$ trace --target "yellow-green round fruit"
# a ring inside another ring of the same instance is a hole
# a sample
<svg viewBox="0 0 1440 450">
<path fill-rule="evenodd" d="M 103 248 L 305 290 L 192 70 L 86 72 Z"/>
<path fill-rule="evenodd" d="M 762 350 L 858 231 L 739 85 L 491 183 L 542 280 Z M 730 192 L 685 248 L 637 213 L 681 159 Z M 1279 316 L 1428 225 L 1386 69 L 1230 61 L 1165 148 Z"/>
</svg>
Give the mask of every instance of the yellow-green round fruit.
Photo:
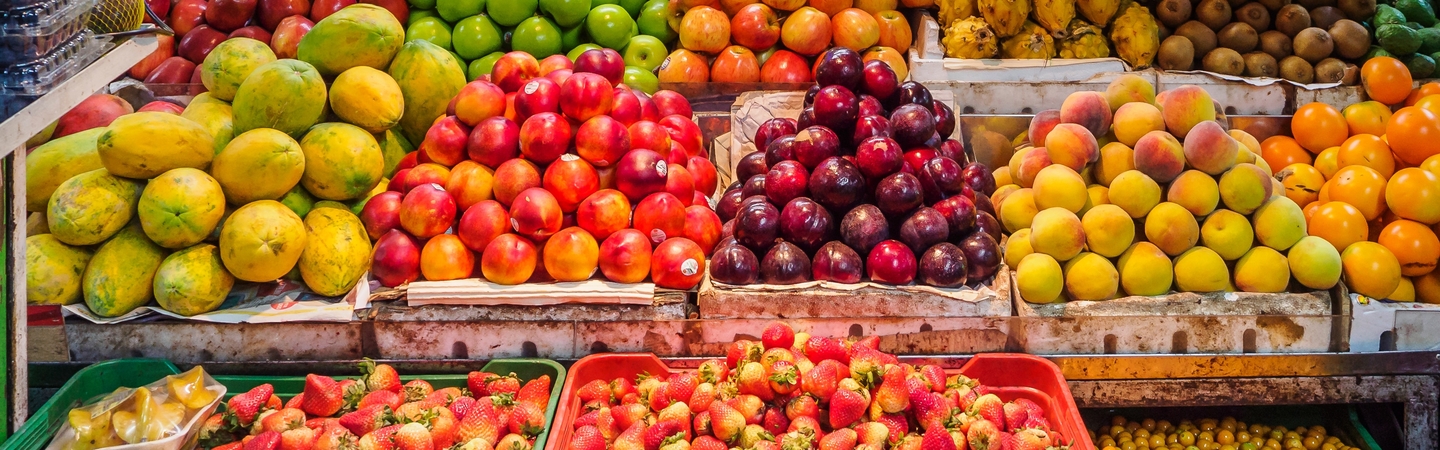
<svg viewBox="0 0 1440 450">
<path fill-rule="evenodd" d="M 1180 292 L 1207 292 L 1224 291 L 1230 284 L 1230 274 L 1224 260 L 1211 249 L 1204 247 L 1195 247 L 1184 252 L 1174 259 L 1174 272 L 1176 286 Z"/>
<path fill-rule="evenodd" d="M 282 198 L 279 201 L 290 209 L 296 214 L 303 219 L 316 205 L 317 200 L 301 186 L 297 185 Z"/>
<path fill-rule="evenodd" d="M 313 127 L 299 142 L 305 161 L 304 170 L 300 182 L 311 194 L 321 199 L 340 201 L 355 199 L 365 194 L 377 185 L 382 177 L 385 163 L 379 146 L 372 135 L 356 126 L 343 123 L 325 123 Z"/>
<path fill-rule="evenodd" d="M 323 120 L 327 106 L 327 96 L 324 81 L 314 67 L 305 62 L 289 59 L 282 59 L 261 66 L 251 73 L 240 86 L 232 104 L 234 133 L 238 135 L 250 130 L 261 128 L 272 128 L 295 137 L 302 136 L 310 127 Z"/>
<path fill-rule="evenodd" d="M 1064 268 L 1065 284 L 1067 292 L 1072 300 L 1103 300 L 1115 297 L 1119 287 L 1119 273 L 1113 264 L 1106 257 L 1090 252 L 1083 252 L 1065 264 Z"/>
<path fill-rule="evenodd" d="M 143 187 L 135 181 L 114 176 L 104 169 L 97 169 L 74 176 L 61 184 L 49 200 L 46 216 L 49 230 L 59 240 L 71 245 L 94 245 L 109 239 L 130 222 Z"/>
<path fill-rule="evenodd" d="M 1058 261 L 1066 261 L 1076 256 L 1083 248 L 1086 242 L 1086 234 L 1082 224 L 1072 211 L 1057 207 L 1044 210 L 1037 214 L 1032 225 L 1030 239 L 1032 248 L 1035 252 L 1050 255 Z"/>
<path fill-rule="evenodd" d="M 366 4 L 354 4 L 337 11 L 321 20 L 301 39 L 297 48 L 297 59 L 313 64 L 323 76 L 335 76 L 353 67 L 362 66 L 383 69 L 389 66 L 404 42 L 404 29 L 397 19 L 387 10 L 378 6 Z"/>
<path fill-rule="evenodd" d="M 1120 274 L 1121 285 L 1128 295 L 1139 296 L 1154 296 L 1167 294 L 1170 290 L 1174 276 L 1170 259 L 1158 247 L 1148 242 L 1137 242 L 1124 252 L 1118 260 L 1117 268 Z"/>
<path fill-rule="evenodd" d="M 1033 181 L 1034 200 L 1036 208 L 1042 210 L 1054 207 L 1060 207 L 1076 213 L 1083 209 L 1088 199 L 1088 192 L 1084 181 L 1079 173 L 1064 165 L 1055 164 L 1040 170 Z"/>
<path fill-rule="evenodd" d="M 1005 229 L 1013 233 L 1021 229 L 1028 228 L 1032 225 L 1034 217 L 1039 211 L 1034 201 L 1034 194 L 1032 188 L 1020 188 L 1004 198 L 1003 202 L 999 204 L 998 218 Z"/>
<path fill-rule="evenodd" d="M 221 256 L 226 268 L 238 279 L 256 282 L 272 281 L 286 274 L 295 266 L 305 246 L 307 238 L 303 222 L 293 211 L 278 202 L 271 200 L 262 200 L 240 207 L 228 218 L 221 229 L 220 242 Z"/>
<path fill-rule="evenodd" d="M 306 168 L 306 158 L 299 143 L 285 133 L 270 128 L 262 128 L 248 131 L 234 138 L 216 157 L 211 171 L 223 190 L 227 201 L 235 205 L 243 205 L 259 200 L 276 200 L 283 197 L 298 184 Z M 266 174 L 262 178 L 254 174 Z"/>
<path fill-rule="evenodd" d="M 1253 215 L 1253 226 L 1255 234 L 1260 243 L 1273 249 L 1283 251 L 1289 248 L 1302 238 L 1307 236 L 1307 227 L 1306 220 L 1301 208 L 1292 200 L 1287 197 L 1279 196 L 1271 199 L 1256 210 Z"/>
<path fill-rule="evenodd" d="M 1243 214 L 1249 214 L 1268 200 L 1274 192 L 1275 181 L 1267 170 L 1253 164 L 1237 164 L 1221 176 L 1218 185 L 1221 199 L 1228 209 Z"/>
<path fill-rule="evenodd" d="M 1241 290 L 1247 292 L 1275 293 L 1284 292 L 1288 286 L 1290 278 L 1290 271 L 1286 257 L 1272 248 L 1262 246 L 1254 248 L 1239 259 L 1235 265 L 1235 286 Z"/>
<path fill-rule="evenodd" d="M 1160 202 L 1161 196 L 1160 186 L 1151 178 L 1138 170 L 1130 170 L 1120 174 L 1113 179 L 1109 187 L 1109 197 L 1110 203 L 1118 206 L 1125 210 L 1133 218 L 1143 218 Z"/>
<path fill-rule="evenodd" d="M 347 70 L 337 76 L 331 86 L 329 97 L 331 110 L 345 122 L 358 126 L 371 133 L 382 133 L 397 125 L 404 111 L 403 96 L 397 83 L 386 72 L 365 66 L 359 66 Z"/>
<path fill-rule="evenodd" d="M 44 212 L 51 197 L 60 184 L 79 174 L 103 168 L 96 147 L 97 138 L 107 129 L 100 127 L 61 137 L 34 148 L 26 157 L 26 210 L 32 212 Z"/>
<path fill-rule="evenodd" d="M 174 114 L 162 112 L 138 112 L 116 118 L 102 135 L 97 138 L 97 152 L 106 169 L 116 176 L 137 179 L 148 179 L 175 168 L 185 167 L 207 169 L 210 165 L 215 153 L 214 138 L 209 131 L 198 123 Z"/>
<path fill-rule="evenodd" d="M 157 303 L 165 310 L 185 316 L 191 316 L 216 310 L 224 301 L 233 286 L 235 279 L 224 266 L 220 256 L 219 248 L 210 244 L 200 244 L 174 253 L 164 259 L 155 275 L 153 286 Z"/>
<path fill-rule="evenodd" d="M 1029 240 L 1030 232 L 1029 227 L 1015 232 L 1010 235 L 1004 249 L 1005 263 L 1012 267 L 1016 267 L 1023 258 L 1034 252 Z"/>
<path fill-rule="evenodd" d="M 137 222 L 123 229 L 99 247 L 86 269 L 82 279 L 82 290 L 87 307 L 94 313 L 102 317 L 117 317 L 128 313 L 150 301 L 153 296 L 153 282 L 156 271 L 167 254 L 166 250 L 149 240 Z"/>
<path fill-rule="evenodd" d="M 1016 284 L 1021 297 L 1026 301 L 1032 303 L 1052 303 L 1058 301 L 1065 285 L 1063 272 L 1061 267 L 1056 260 L 1048 255 L 1038 253 L 1029 255 L 1022 259 L 1016 270 Z"/>
<path fill-rule="evenodd" d="M 143 191 L 137 206 L 139 220 L 148 237 L 157 244 L 170 249 L 182 249 L 199 243 L 208 237 L 221 220 L 225 209 L 225 202 L 221 187 L 210 175 L 197 169 L 179 168 L 164 173 L 149 182 Z"/>
<path fill-rule="evenodd" d="M 402 135 L 397 127 L 374 135 L 381 149 L 385 164 L 383 173 L 386 178 L 392 178 L 397 170 L 398 165 L 401 159 L 407 154 L 415 150 L 414 146 Z"/>
<path fill-rule="evenodd" d="M 1216 209 L 1220 199 L 1217 182 L 1210 175 L 1198 170 L 1190 170 L 1182 173 L 1174 180 L 1170 184 L 1167 191 L 1166 200 L 1180 205 L 1198 217 L 1206 216 Z"/>
<path fill-rule="evenodd" d="M 201 81 L 211 95 L 215 98 L 226 101 L 233 100 L 241 84 L 256 68 L 276 60 L 276 56 L 267 43 L 248 38 L 238 37 L 233 39 L 227 39 L 212 49 L 200 65 Z"/>
<path fill-rule="evenodd" d="M 1341 255 L 1335 248 L 1322 238 L 1314 236 L 1308 236 L 1301 239 L 1289 249 L 1287 257 L 1291 273 L 1298 282 L 1310 289 L 1325 290 L 1329 289 L 1339 282 L 1342 270 L 1342 260 Z"/>
<path fill-rule="evenodd" d="M 353 288 L 368 268 L 371 258 L 371 244 L 364 226 L 358 218 L 348 210 L 332 208 L 315 208 L 304 219 L 307 236 L 306 244 L 299 260 L 299 271 L 307 286 L 318 294 L 331 297 L 344 295 Z"/>
<path fill-rule="evenodd" d="M 81 302 L 81 283 L 84 272 L 94 253 L 87 248 L 67 245 L 49 234 L 42 234 L 26 237 L 26 264 L 25 268 L 27 301 L 32 304 L 49 305 L 63 305 Z"/>
<path fill-rule="evenodd" d="M 431 124 L 438 118 L 445 115 L 449 103 L 466 83 L 464 71 L 451 53 L 428 41 L 416 40 L 404 44 L 391 62 L 387 71 L 400 87 L 404 97 L 405 112 L 402 116 L 400 126 L 403 134 L 411 143 L 420 144 Z"/>
<path fill-rule="evenodd" d="M 1081 221 L 1090 251 L 1094 252 L 1106 257 L 1117 257 L 1130 247 L 1135 237 L 1135 228 L 1133 219 L 1122 209 L 1115 205 L 1103 204 L 1094 207 L 1087 211 Z"/>
<path fill-rule="evenodd" d="M 1416 292 L 1414 284 L 1410 277 L 1401 277 L 1395 291 L 1390 294 L 1387 299 L 1392 301 L 1401 302 L 1414 302 L 1416 299 Z"/>
<path fill-rule="evenodd" d="M 1180 205 L 1168 201 L 1155 206 L 1145 220 L 1145 233 L 1148 240 L 1153 243 L 1167 254 L 1173 256 L 1179 255 L 1194 246 L 1199 237 L 1199 226 L 1191 213 Z"/>
<path fill-rule="evenodd" d="M 212 135 L 214 142 L 214 153 L 218 153 L 234 138 L 234 123 L 232 106 L 227 102 L 216 100 L 201 102 L 197 100 L 190 103 L 180 116 L 199 124 Z"/>
<path fill-rule="evenodd" d="M 1201 244 L 1213 250 L 1224 259 L 1229 261 L 1238 259 L 1251 249 L 1254 242 L 1254 233 L 1251 225 L 1244 215 L 1231 211 L 1222 209 L 1214 212 L 1207 218 L 1201 229 Z"/>
</svg>

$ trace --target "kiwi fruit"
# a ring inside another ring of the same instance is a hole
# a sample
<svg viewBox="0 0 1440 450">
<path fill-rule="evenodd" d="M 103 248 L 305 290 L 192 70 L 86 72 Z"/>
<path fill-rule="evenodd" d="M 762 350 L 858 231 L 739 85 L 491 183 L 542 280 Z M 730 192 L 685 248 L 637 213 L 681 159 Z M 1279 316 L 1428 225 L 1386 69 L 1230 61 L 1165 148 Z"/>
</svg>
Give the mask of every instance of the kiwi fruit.
<svg viewBox="0 0 1440 450">
<path fill-rule="evenodd" d="M 1336 22 L 1347 18 L 1338 8 L 1331 6 L 1323 6 L 1309 11 L 1312 22 L 1312 26 L 1327 29 Z"/>
<path fill-rule="evenodd" d="M 1166 70 L 1191 70 L 1196 55 L 1194 47 L 1189 39 L 1180 35 L 1172 35 L 1161 43 L 1157 57 L 1159 66 Z"/>
<path fill-rule="evenodd" d="M 1314 81 L 1318 83 L 1339 83 L 1344 77 L 1344 73 L 1346 66 L 1344 62 L 1334 58 L 1325 58 L 1314 66 Z"/>
<path fill-rule="evenodd" d="M 1207 26 L 1213 31 L 1217 31 L 1232 20 L 1233 14 L 1230 4 L 1227 0 L 1202 0 L 1194 9 L 1194 13 L 1195 19 Z"/>
<path fill-rule="evenodd" d="M 1291 0 L 1256 0 L 1260 3 L 1266 7 L 1272 13 L 1277 11 L 1284 6 L 1291 4 Z"/>
<path fill-rule="evenodd" d="M 1235 20 L 1247 24 L 1258 33 L 1270 30 L 1271 20 L 1270 11 L 1261 4 L 1256 2 L 1246 3 L 1246 4 L 1235 10 Z"/>
<path fill-rule="evenodd" d="M 1334 43 L 1329 34 L 1325 30 L 1315 27 L 1311 27 L 1303 30 L 1294 37 L 1293 44 L 1294 54 L 1313 64 L 1330 56 L 1333 51 Z"/>
<path fill-rule="evenodd" d="M 1295 0 L 1295 3 L 1312 11 L 1317 8 L 1328 6 L 1334 6 L 1337 0 Z"/>
<path fill-rule="evenodd" d="M 1376 0 L 1337 0 L 1337 7 L 1351 20 L 1358 22 L 1368 20 L 1376 13 Z"/>
<path fill-rule="evenodd" d="M 1268 54 L 1277 60 L 1281 60 L 1293 54 L 1292 40 L 1285 34 L 1275 30 L 1270 30 L 1260 34 L 1259 39 L 1259 50 Z"/>
<path fill-rule="evenodd" d="M 1207 54 L 1217 46 L 1217 37 L 1213 30 L 1200 22 L 1192 20 L 1183 24 L 1174 30 L 1173 35 L 1186 37 L 1193 45 L 1195 55 L 1203 55 Z"/>
<path fill-rule="evenodd" d="M 1292 38 L 1302 30 L 1311 27 L 1311 19 L 1308 11 L 1303 6 L 1292 4 L 1283 7 L 1276 13 L 1275 20 L 1274 29 L 1279 31 Z"/>
<path fill-rule="evenodd" d="M 1233 49 L 1222 47 L 1218 47 L 1206 55 L 1203 59 L 1202 66 L 1205 70 L 1221 74 L 1237 76 L 1244 73 L 1245 66 L 1244 61 L 1241 55 Z"/>
<path fill-rule="evenodd" d="M 1228 48 L 1241 53 L 1247 53 L 1255 49 L 1258 44 L 1258 35 L 1254 29 L 1244 22 L 1232 22 L 1221 29 L 1217 36 L 1218 46 Z"/>
<path fill-rule="evenodd" d="M 1157 24 L 1157 29 L 1158 39 L 1162 41 L 1167 38 L 1173 34 L 1171 27 L 1166 26 L 1163 24 Z"/>
<path fill-rule="evenodd" d="M 1371 36 L 1363 25 L 1348 19 L 1341 19 L 1329 27 L 1328 32 L 1334 45 L 1334 52 L 1341 57 L 1347 59 L 1357 59 L 1363 56 L 1369 48 L 1371 41 Z"/>
<path fill-rule="evenodd" d="M 1154 12 L 1157 19 L 1163 24 L 1172 28 L 1177 27 L 1189 20 L 1192 12 L 1192 5 L 1190 0 L 1162 0 L 1154 6 Z"/>
<path fill-rule="evenodd" d="M 1314 70 L 1310 63 L 1297 56 L 1289 56 L 1279 61 L 1279 71 L 1281 78 L 1302 84 L 1311 84 L 1314 80 Z"/>
<path fill-rule="evenodd" d="M 1252 77 L 1268 77 L 1272 78 L 1278 76 L 1278 64 L 1275 58 L 1266 53 L 1257 51 L 1244 55 L 1245 69 L 1245 76 Z"/>
</svg>

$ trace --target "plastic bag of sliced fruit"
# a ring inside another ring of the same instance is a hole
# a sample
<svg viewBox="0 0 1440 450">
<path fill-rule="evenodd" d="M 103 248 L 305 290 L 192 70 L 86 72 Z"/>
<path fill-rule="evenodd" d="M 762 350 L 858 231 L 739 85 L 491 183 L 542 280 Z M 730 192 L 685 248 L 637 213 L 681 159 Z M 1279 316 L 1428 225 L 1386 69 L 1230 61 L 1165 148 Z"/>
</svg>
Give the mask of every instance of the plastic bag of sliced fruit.
<svg viewBox="0 0 1440 450">
<path fill-rule="evenodd" d="M 104 448 L 131 450 L 178 450 L 193 447 L 205 417 L 213 413 L 227 389 L 198 367 L 187 372 L 166 377 L 147 385 L 135 388 L 121 388 L 95 402 L 69 410 L 66 420 L 46 450 L 90 450 Z"/>
<path fill-rule="evenodd" d="M 792 449 L 851 450 L 921 450 L 1093 448 L 1064 379 L 1054 364 L 1031 355 L 979 354 L 956 371 L 933 365 L 911 365 L 879 350 L 879 339 L 872 336 L 853 341 L 798 333 L 779 321 L 766 327 L 759 342 L 742 340 L 732 343 L 725 357 L 706 360 L 694 369 L 673 368 L 651 354 L 597 354 L 578 361 L 568 374 L 548 447 L 575 450 L 636 449 L 658 450 Z"/>
</svg>

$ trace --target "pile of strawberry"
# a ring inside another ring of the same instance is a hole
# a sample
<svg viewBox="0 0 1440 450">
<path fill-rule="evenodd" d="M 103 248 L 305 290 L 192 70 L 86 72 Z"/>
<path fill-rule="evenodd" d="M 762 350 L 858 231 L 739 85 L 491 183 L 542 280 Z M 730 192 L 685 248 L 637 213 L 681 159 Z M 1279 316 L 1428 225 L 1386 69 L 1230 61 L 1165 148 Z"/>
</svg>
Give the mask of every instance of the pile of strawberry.
<svg viewBox="0 0 1440 450">
<path fill-rule="evenodd" d="M 282 403 L 269 383 L 230 398 L 223 412 L 210 416 L 203 426 L 198 447 L 219 450 L 497 450 L 531 450 L 536 436 L 546 431 L 545 415 L 552 385 L 548 374 L 523 383 L 515 376 L 471 371 L 467 378 L 467 388 L 449 387 L 435 389 L 423 379 L 402 384 L 394 367 L 367 361 L 361 365 L 362 377 L 338 380 L 322 375 L 308 374 L 303 392 Z"/>
<path fill-rule="evenodd" d="M 947 376 L 941 367 L 930 365 L 917 367 L 899 363 L 895 356 L 878 351 L 879 338 L 871 336 L 852 342 L 795 333 L 788 325 L 776 322 L 766 327 L 760 343 L 742 340 L 732 344 L 725 359 L 706 360 L 697 370 L 678 373 L 666 379 L 645 373 L 635 379 L 593 380 L 576 391 L 585 411 L 575 421 L 569 450 L 725 450 L 735 448 L 761 450 L 1036 450 L 1066 448 L 1061 434 L 1051 428 L 1040 405 L 1023 398 L 1006 403 L 977 381 L 961 375 Z"/>
</svg>

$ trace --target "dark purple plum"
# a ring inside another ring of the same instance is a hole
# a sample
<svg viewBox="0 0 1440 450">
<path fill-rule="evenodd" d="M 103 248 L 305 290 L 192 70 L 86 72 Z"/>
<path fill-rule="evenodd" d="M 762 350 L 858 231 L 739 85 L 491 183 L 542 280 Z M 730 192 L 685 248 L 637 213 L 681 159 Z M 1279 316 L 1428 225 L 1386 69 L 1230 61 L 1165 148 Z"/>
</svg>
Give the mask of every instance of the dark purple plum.
<svg viewBox="0 0 1440 450">
<path fill-rule="evenodd" d="M 825 242 L 833 239 L 835 234 L 835 224 L 832 216 L 828 210 L 816 202 L 806 197 L 798 197 L 789 201 L 781 211 L 780 218 L 780 234 L 783 239 L 796 245 L 808 253 L 815 251 Z"/>
<path fill-rule="evenodd" d="M 745 197 L 744 192 L 739 189 L 732 189 L 723 194 L 717 204 L 715 210 L 716 213 L 722 221 L 728 221 L 734 218 L 738 212 Z"/>
<path fill-rule="evenodd" d="M 868 254 L 877 244 L 890 238 L 890 230 L 889 223 L 880 209 L 874 205 L 865 204 L 854 208 L 843 217 L 840 226 L 840 235 L 843 243 L 862 255 Z"/>
<path fill-rule="evenodd" d="M 784 135 L 772 140 L 766 148 L 764 161 L 767 168 L 772 168 L 777 164 L 782 161 L 795 159 L 795 151 L 797 147 L 795 140 L 795 135 Z"/>
<path fill-rule="evenodd" d="M 1000 240 L 1002 229 L 1001 225 L 994 216 L 987 212 L 981 211 L 977 211 L 976 216 L 976 224 L 974 233 L 978 233 L 982 232 L 988 235 L 997 242 Z"/>
<path fill-rule="evenodd" d="M 800 131 L 794 137 L 794 159 L 802 164 L 809 170 L 813 170 L 824 160 L 839 154 L 840 141 L 837 135 L 829 128 L 821 126 L 811 126 Z"/>
<path fill-rule="evenodd" d="M 820 56 L 815 67 L 815 80 L 817 85 L 823 87 L 838 85 L 853 91 L 859 88 L 862 83 L 863 62 L 860 54 L 847 48 L 838 46 L 830 49 Z"/>
<path fill-rule="evenodd" d="M 927 107 L 915 104 L 906 104 L 895 109 L 889 118 L 893 134 L 896 141 L 906 148 L 912 148 L 925 146 L 927 141 L 935 134 L 935 123 L 932 111 Z"/>
<path fill-rule="evenodd" d="M 899 104 L 916 104 L 924 106 L 928 108 L 932 107 L 934 100 L 929 90 L 925 86 L 918 82 L 913 80 L 904 82 L 899 86 L 897 94 Z"/>
<path fill-rule="evenodd" d="M 968 266 L 965 254 L 959 247 L 946 241 L 931 247 L 920 255 L 918 265 L 918 282 L 931 286 L 948 288 L 966 285 L 968 274 Z"/>
<path fill-rule="evenodd" d="M 889 138 L 893 133 L 887 118 L 877 115 L 863 115 L 857 122 L 853 135 L 852 140 L 857 143 L 862 142 L 872 137 L 882 137 Z"/>
<path fill-rule="evenodd" d="M 765 180 L 765 194 L 773 205 L 784 205 L 794 198 L 806 196 L 808 192 L 809 172 L 799 162 L 787 160 L 773 165 Z"/>
<path fill-rule="evenodd" d="M 814 108 L 807 105 L 806 109 L 803 109 L 797 119 L 797 129 L 802 129 L 807 128 L 815 124 Z"/>
<path fill-rule="evenodd" d="M 899 240 L 911 249 L 913 253 L 918 254 L 934 245 L 948 240 L 950 227 L 946 218 L 934 209 L 926 207 L 921 207 L 901 224 L 898 234 Z"/>
<path fill-rule="evenodd" d="M 811 263 L 806 253 L 797 246 L 789 242 L 779 241 L 765 255 L 760 264 L 761 278 L 764 284 L 783 285 L 796 284 L 810 281 L 811 271 Z"/>
<path fill-rule="evenodd" d="M 886 240 L 878 244 L 868 255 L 866 261 L 866 268 L 871 281 L 893 285 L 906 285 L 911 283 L 915 278 L 917 270 L 917 262 L 915 254 L 904 244 L 895 240 Z"/>
<path fill-rule="evenodd" d="M 757 129 L 753 137 L 753 141 L 757 149 L 764 149 L 775 139 L 785 135 L 794 135 L 797 131 L 796 124 L 796 120 L 788 118 L 772 118 L 762 123 Z"/>
<path fill-rule="evenodd" d="M 758 195 L 762 196 L 765 195 L 766 173 L 752 176 L 748 178 L 742 190 L 743 196 L 748 198 L 749 197 Z"/>
<path fill-rule="evenodd" d="M 923 194 L 919 179 L 913 175 L 901 172 L 889 176 L 883 179 L 876 185 L 875 200 L 881 211 L 888 217 L 896 219 L 904 217 L 923 204 Z"/>
<path fill-rule="evenodd" d="M 860 171 L 869 179 L 878 180 L 900 171 L 904 164 L 904 154 L 898 143 L 887 137 L 874 137 L 859 142 L 856 153 L 856 164 Z"/>
<path fill-rule="evenodd" d="M 936 100 L 932 104 L 932 111 L 936 125 L 936 130 L 942 138 L 949 138 L 953 135 L 956 125 L 956 117 L 952 108 L 944 102 Z"/>
<path fill-rule="evenodd" d="M 967 236 L 974 230 L 977 216 L 975 207 L 972 201 L 964 196 L 954 196 L 936 203 L 933 207 L 935 211 L 944 216 L 950 228 L 950 236 Z"/>
<path fill-rule="evenodd" d="M 737 240 L 733 237 L 733 233 L 732 235 L 722 236 L 721 240 L 716 244 L 716 249 L 729 245 L 739 245 Z M 733 229 L 733 221 L 731 221 L 726 223 Z"/>
<path fill-rule="evenodd" d="M 816 84 L 810 87 L 807 91 L 804 97 L 803 102 L 803 107 L 808 108 L 813 105 L 815 97 L 819 90 L 823 86 Z"/>
<path fill-rule="evenodd" d="M 925 162 L 917 173 L 917 178 L 920 180 L 926 203 L 933 204 L 942 200 L 962 193 L 965 185 L 961 177 L 962 167 L 951 159 L 943 156 L 937 156 Z"/>
<path fill-rule="evenodd" d="M 852 128 L 858 119 L 858 97 L 850 90 L 840 85 L 824 86 L 816 96 L 813 107 L 813 123 L 833 129 L 838 132 Z"/>
<path fill-rule="evenodd" d="M 756 175 L 762 175 L 768 172 L 769 166 L 766 162 L 767 151 L 759 151 L 745 154 L 737 164 L 736 174 L 737 180 L 747 180 Z"/>
<path fill-rule="evenodd" d="M 864 261 L 853 249 L 838 241 L 832 241 L 827 243 L 815 252 L 815 256 L 812 260 L 813 278 L 817 281 L 831 281 L 850 284 L 859 283 L 864 275 Z"/>
<path fill-rule="evenodd" d="M 946 139 L 941 145 L 937 151 L 938 155 L 948 157 L 955 161 L 963 166 L 968 165 L 968 157 L 966 154 L 962 143 L 954 139 Z"/>
<path fill-rule="evenodd" d="M 940 147 L 943 143 L 944 139 L 942 139 L 938 132 L 931 134 L 931 137 L 924 142 L 923 147 L 938 151 Z"/>
<path fill-rule="evenodd" d="M 862 172 L 852 163 L 843 157 L 831 157 L 821 162 L 810 175 L 809 190 L 812 198 L 822 206 L 836 213 L 848 211 L 863 200 L 867 192 L 867 186 Z"/>
<path fill-rule="evenodd" d="M 869 115 L 888 116 L 881 101 L 873 96 L 867 95 L 861 95 L 860 97 L 858 109 L 858 115 L 862 118 Z"/>
<path fill-rule="evenodd" d="M 984 212 L 991 215 L 992 217 L 997 214 L 989 196 L 983 195 L 983 193 L 974 193 L 974 202 L 978 213 L 979 212 Z"/>
<path fill-rule="evenodd" d="M 918 174 L 924 163 L 937 156 L 938 152 L 933 149 L 925 148 L 918 148 L 908 149 L 904 154 L 905 164 L 909 170 L 907 172 L 913 174 Z"/>
<path fill-rule="evenodd" d="M 742 245 L 757 253 L 762 253 L 771 247 L 778 236 L 779 212 L 775 207 L 766 202 L 755 202 L 741 209 L 735 220 L 735 239 Z"/>
<path fill-rule="evenodd" d="M 862 69 L 861 92 L 883 100 L 891 98 L 899 91 L 899 83 L 897 75 L 889 65 L 883 61 L 877 59 L 866 62 Z"/>
<path fill-rule="evenodd" d="M 734 242 L 734 227 L 735 222 L 733 219 L 723 223 L 721 230 L 721 236 L 722 242 L 729 241 Z"/>
<path fill-rule="evenodd" d="M 997 271 L 1001 262 L 1000 250 L 997 241 L 986 233 L 976 232 L 960 242 L 959 246 L 965 256 L 968 267 L 968 276 L 971 281 L 981 281 L 989 278 Z"/>
<path fill-rule="evenodd" d="M 741 209 L 742 209 L 756 203 L 769 203 L 768 199 L 765 195 L 761 194 L 759 195 L 754 195 L 748 196 L 743 199 L 741 203 Z"/>
<path fill-rule="evenodd" d="M 988 196 L 993 194 L 997 188 L 995 179 L 992 172 L 983 164 L 977 163 L 971 163 L 964 168 L 962 175 L 965 183 L 973 190 L 984 195 Z"/>
<path fill-rule="evenodd" d="M 710 275 L 713 280 L 722 283 L 736 285 L 748 285 L 753 284 L 759 279 L 760 264 L 753 252 L 741 245 L 724 245 L 718 247 L 711 256 L 710 267 Z"/>
</svg>

